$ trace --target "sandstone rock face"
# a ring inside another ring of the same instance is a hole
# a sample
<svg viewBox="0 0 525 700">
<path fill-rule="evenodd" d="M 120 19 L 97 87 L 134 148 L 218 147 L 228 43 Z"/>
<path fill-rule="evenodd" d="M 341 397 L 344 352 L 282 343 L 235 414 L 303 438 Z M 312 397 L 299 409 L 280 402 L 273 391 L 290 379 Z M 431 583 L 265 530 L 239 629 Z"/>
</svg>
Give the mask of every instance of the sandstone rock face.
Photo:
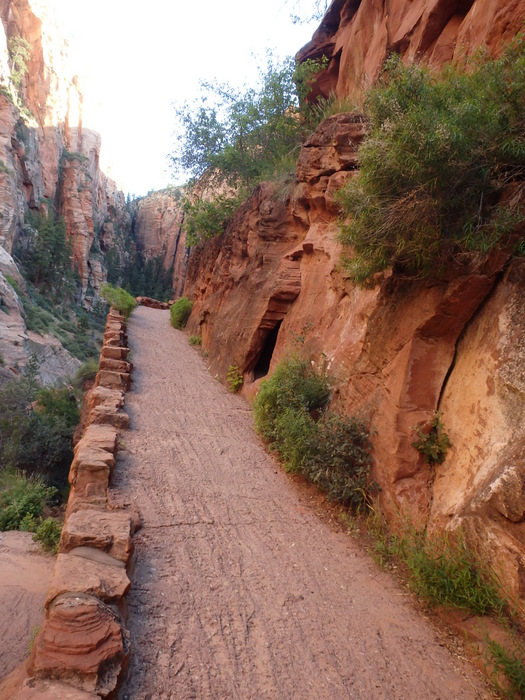
<svg viewBox="0 0 525 700">
<path fill-rule="evenodd" d="M 165 270 L 173 269 L 173 284 L 174 296 L 180 296 L 184 285 L 185 273 L 188 253 L 185 242 L 185 232 L 183 228 L 184 213 L 182 209 L 182 193 L 180 188 L 170 188 L 162 191 L 153 193 L 138 201 L 134 224 L 134 231 L 138 248 L 146 258 L 162 257 Z"/>
<path fill-rule="evenodd" d="M 128 641 L 124 634 L 118 616 L 110 607 L 93 597 L 73 594 L 66 594 L 54 600 L 50 607 L 42 629 L 35 642 L 35 650 L 31 665 L 32 675 L 38 678 L 64 679 L 84 690 L 106 696 L 115 689 L 122 666 L 122 658 L 128 654 Z"/>
<path fill-rule="evenodd" d="M 496 3 L 489 0 L 414 0 L 409 3 L 402 0 L 334 0 L 320 26 L 311 40 L 297 55 L 298 61 L 325 56 L 330 60 L 327 68 L 318 76 L 312 96 L 322 95 L 327 98 L 333 91 L 339 98 L 352 97 L 360 104 L 364 92 L 377 78 L 386 57 L 392 53 L 399 53 L 405 63 L 421 61 L 438 69 L 452 59 L 463 61 L 482 45 L 487 47 L 490 52 L 496 53 L 523 28 L 525 17 L 525 5 L 519 0 L 505 0 Z"/>
<path fill-rule="evenodd" d="M 517 309 L 522 308 L 524 287 L 521 267 L 501 254 L 452 268 L 440 279 L 408 280 L 387 272 L 370 288 L 356 288 L 341 272 L 335 192 L 354 172 L 363 119 L 354 114 L 330 119 L 305 143 L 298 162 L 296 187 L 281 200 L 270 184 L 260 185 L 221 238 L 212 241 L 190 257 L 184 294 L 195 300 L 187 331 L 202 335 L 204 349 L 208 350 L 210 371 L 225 380 L 229 365 L 237 365 L 244 376 L 244 394 L 253 396 L 260 381 L 285 354 L 299 350 L 329 370 L 334 382 L 332 408 L 365 418 L 373 428 L 373 476 L 381 486 L 380 505 L 392 523 L 406 516 L 418 527 L 453 528 L 462 523 L 471 543 L 490 557 L 496 567 L 503 567 L 523 605 L 525 598 L 521 585 L 525 555 L 523 535 L 523 386 L 519 366 L 522 348 L 523 322 Z M 443 466 L 430 467 L 412 444 L 417 439 L 416 426 L 427 423 L 439 408 L 454 446 Z"/>
</svg>

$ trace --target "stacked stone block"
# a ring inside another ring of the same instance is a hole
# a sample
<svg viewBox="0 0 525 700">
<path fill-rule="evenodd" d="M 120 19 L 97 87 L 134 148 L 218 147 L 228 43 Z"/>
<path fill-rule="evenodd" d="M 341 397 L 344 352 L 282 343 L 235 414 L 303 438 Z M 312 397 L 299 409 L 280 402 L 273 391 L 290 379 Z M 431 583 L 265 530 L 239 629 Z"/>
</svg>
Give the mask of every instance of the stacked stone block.
<svg viewBox="0 0 525 700">
<path fill-rule="evenodd" d="M 130 586 L 128 571 L 133 553 L 132 536 L 141 524 L 135 512 L 110 508 L 108 497 L 121 431 L 129 428 L 129 419 L 124 410 L 124 393 L 130 386 L 131 365 L 127 360 L 128 351 L 125 318 L 113 307 L 108 314 L 99 369 L 93 389 L 86 394 L 87 409 L 83 433 L 76 445 L 69 475 L 71 487 L 54 575 L 45 604 L 45 621 L 35 641 L 28 665 L 29 678 L 21 689 L 11 696 L 17 700 L 28 700 L 34 698 L 70 698 L 78 700 L 106 697 L 114 692 L 129 655 L 129 635 L 125 626 L 125 598 Z"/>
</svg>

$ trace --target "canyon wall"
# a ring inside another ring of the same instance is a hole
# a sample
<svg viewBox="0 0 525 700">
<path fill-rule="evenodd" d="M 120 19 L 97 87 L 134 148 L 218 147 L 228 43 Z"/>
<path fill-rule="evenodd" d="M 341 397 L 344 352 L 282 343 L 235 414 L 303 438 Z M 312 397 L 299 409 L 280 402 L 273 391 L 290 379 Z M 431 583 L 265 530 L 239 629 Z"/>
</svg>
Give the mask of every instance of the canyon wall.
<svg viewBox="0 0 525 700">
<path fill-rule="evenodd" d="M 438 69 L 451 60 L 463 63 L 482 45 L 492 54 L 496 54 L 523 28 L 525 20 L 525 3 L 521 0 L 503 0 L 496 2 L 489 0 L 413 0 L 407 3 L 403 0 L 334 0 L 311 41 L 296 55 L 299 61 L 325 56 L 329 61 L 326 67 L 317 78 L 311 97 L 335 95 L 340 98 L 353 98 L 358 106 L 362 102 L 364 91 L 375 82 L 386 58 L 393 53 L 400 55 L 406 64 L 418 61 Z"/>
<path fill-rule="evenodd" d="M 357 112 L 328 118 L 304 144 L 298 159 L 295 185 L 285 191 L 270 183 L 261 184 L 237 213 L 222 236 L 195 250 L 190 257 L 184 293 L 195 301 L 187 331 L 201 335 L 211 373 L 225 380 L 229 365 L 237 365 L 244 377 L 244 394 L 253 397 L 260 382 L 288 352 L 304 352 L 319 366 L 327 366 L 333 382 L 332 408 L 365 418 L 373 428 L 373 476 L 381 486 L 378 503 L 393 526 L 406 519 L 431 531 L 462 527 L 471 545 L 500 572 L 509 594 L 525 609 L 525 440 L 523 371 L 524 324 L 522 315 L 525 275 L 525 262 L 502 252 L 460 264 L 452 263 L 440 278 L 409 280 L 390 271 L 378 277 L 371 288 L 358 288 L 343 276 L 334 193 L 358 170 L 358 148 L 364 132 L 363 117 Z M 525 4 L 509 1 L 490 8 L 486 3 L 414 2 L 394 10 L 391 2 L 335 1 L 311 44 L 299 56 L 318 56 L 332 45 L 334 51 L 328 71 L 321 75 L 319 91 L 337 90 L 340 97 L 362 87 L 363 80 L 349 84 L 350 64 L 376 43 L 381 47 L 366 64 L 372 81 L 386 53 L 396 44 L 408 62 L 417 56 L 436 64 L 437 47 L 455 26 L 453 45 L 467 54 L 487 39 L 493 50 L 520 29 Z M 428 425 L 437 409 L 453 444 L 443 465 L 429 466 L 414 446 L 417 425 Z M 499 40 L 491 31 L 499 26 Z"/>
<path fill-rule="evenodd" d="M 133 224 L 133 232 L 137 247 L 147 260 L 161 256 L 165 270 L 172 270 L 173 294 L 176 298 L 181 295 L 184 285 L 188 252 L 186 245 L 186 235 L 183 227 L 184 215 L 182 207 L 183 192 L 182 188 L 172 187 L 165 190 L 154 192 L 137 201 Z"/>
<path fill-rule="evenodd" d="M 89 310 L 106 278 L 105 255 L 110 250 L 117 251 L 122 261 L 129 257 L 129 234 L 131 219 L 123 194 L 99 168 L 100 136 L 83 124 L 83 98 L 81 86 L 70 64 L 66 45 L 46 3 L 41 0 L 0 0 L 0 243 L 4 264 L 0 272 L 0 305 L 7 313 L 0 315 L 0 352 L 6 366 L 17 370 L 35 350 L 44 364 L 49 365 L 48 379 L 73 373 L 79 364 L 58 343 L 51 354 L 47 351 L 52 341 L 26 331 L 20 301 L 4 274 L 22 283 L 12 256 L 25 249 L 31 233 L 27 223 L 28 212 L 43 214 L 53 213 L 64 217 L 67 234 L 72 244 L 74 265 L 80 276 L 82 302 Z M 29 56 L 22 67 L 16 63 L 16 46 L 29 46 Z"/>
</svg>

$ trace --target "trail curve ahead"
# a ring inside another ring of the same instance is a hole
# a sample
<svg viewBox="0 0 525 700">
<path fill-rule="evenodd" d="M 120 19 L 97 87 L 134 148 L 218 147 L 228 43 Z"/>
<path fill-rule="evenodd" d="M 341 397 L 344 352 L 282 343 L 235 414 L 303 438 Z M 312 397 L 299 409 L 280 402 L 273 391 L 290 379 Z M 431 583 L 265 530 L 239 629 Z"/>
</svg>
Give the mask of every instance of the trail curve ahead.
<svg viewBox="0 0 525 700">
<path fill-rule="evenodd" d="M 182 333 L 169 327 L 169 312 L 138 307 L 132 315 L 128 328 L 134 366 L 133 385 L 125 402 L 132 421 L 117 462 L 115 485 L 116 499 L 139 507 L 145 526 L 136 536 L 136 564 L 128 604 L 132 651 L 128 676 L 120 689 L 119 700 L 254 699 L 340 700 L 349 698 L 381 700 L 460 700 L 489 697 L 477 675 L 444 647 L 432 626 L 413 608 L 403 591 L 346 535 L 321 520 L 299 496 L 289 477 L 278 468 L 254 434 L 250 407 L 209 375 L 204 360 Z"/>
</svg>

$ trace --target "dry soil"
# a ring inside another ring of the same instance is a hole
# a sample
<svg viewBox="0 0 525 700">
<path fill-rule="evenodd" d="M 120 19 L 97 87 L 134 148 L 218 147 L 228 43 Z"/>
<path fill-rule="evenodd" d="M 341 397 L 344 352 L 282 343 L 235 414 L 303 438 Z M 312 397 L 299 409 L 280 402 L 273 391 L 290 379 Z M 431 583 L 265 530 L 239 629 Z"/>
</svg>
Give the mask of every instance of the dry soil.
<svg viewBox="0 0 525 700">
<path fill-rule="evenodd" d="M 169 327 L 169 312 L 139 307 L 130 320 L 129 333 L 134 365 L 132 389 L 125 400 L 131 421 L 116 468 L 116 501 L 137 505 L 145 525 L 136 536 L 136 564 L 128 603 L 132 650 L 128 676 L 121 689 L 119 699 L 263 699 L 337 700 L 349 698 L 446 700 L 489 697 L 480 679 L 465 662 L 446 648 L 436 629 L 415 608 L 405 590 L 390 579 L 349 536 L 331 526 L 311 509 L 290 478 L 280 470 L 254 433 L 250 406 L 211 377 L 200 351 L 190 346 L 186 335 Z"/>
</svg>

